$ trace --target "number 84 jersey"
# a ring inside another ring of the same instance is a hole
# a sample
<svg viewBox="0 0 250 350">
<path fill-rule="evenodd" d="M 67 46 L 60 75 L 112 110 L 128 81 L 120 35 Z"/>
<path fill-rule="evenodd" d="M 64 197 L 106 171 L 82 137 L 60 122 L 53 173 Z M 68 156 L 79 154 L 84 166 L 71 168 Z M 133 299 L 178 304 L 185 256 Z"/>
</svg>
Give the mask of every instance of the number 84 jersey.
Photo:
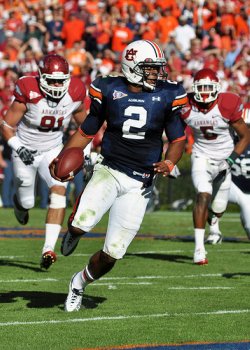
<svg viewBox="0 0 250 350">
<path fill-rule="evenodd" d="M 52 101 L 46 98 L 39 87 L 39 81 L 38 77 L 22 77 L 17 81 L 14 93 L 15 100 L 26 105 L 26 111 L 17 128 L 17 134 L 23 145 L 33 148 L 41 152 L 45 152 L 62 144 L 63 132 L 68 126 L 73 113 L 76 111 L 83 102 L 86 94 L 86 90 L 84 85 L 80 79 L 72 77 L 70 83 L 68 91 L 59 101 Z"/>
<path fill-rule="evenodd" d="M 201 107 L 202 105 L 197 103 L 194 99 L 193 93 L 188 94 L 188 98 L 189 102 L 188 106 L 184 107 L 182 111 L 182 117 L 186 124 L 192 128 L 194 136 L 194 142 L 192 152 L 194 154 L 218 161 L 227 158 L 231 153 L 233 151 L 234 145 L 233 139 L 230 128 L 230 124 L 240 119 L 242 114 L 243 105 L 239 96 L 232 93 L 227 92 L 225 93 L 220 93 L 216 101 L 215 100 L 209 109 L 205 109 Z"/>
</svg>

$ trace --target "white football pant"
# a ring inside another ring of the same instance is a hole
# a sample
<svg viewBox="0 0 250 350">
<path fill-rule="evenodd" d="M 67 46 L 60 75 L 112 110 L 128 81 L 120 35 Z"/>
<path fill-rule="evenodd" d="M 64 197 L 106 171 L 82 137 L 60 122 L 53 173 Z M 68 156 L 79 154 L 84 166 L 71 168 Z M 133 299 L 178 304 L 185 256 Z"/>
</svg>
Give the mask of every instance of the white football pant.
<svg viewBox="0 0 250 350">
<path fill-rule="evenodd" d="M 240 206 L 241 212 L 241 221 L 244 228 L 247 234 L 249 239 L 250 239 L 250 194 L 247 194 L 243 192 L 232 182 L 231 184 L 229 197 L 229 201 L 236 204 Z"/>
<path fill-rule="evenodd" d="M 30 209 L 34 207 L 35 203 L 36 187 L 36 181 L 37 173 L 44 179 L 48 186 L 50 188 L 55 185 L 67 187 L 68 182 L 63 183 L 58 181 L 51 177 L 49 170 L 49 165 L 54 158 L 61 152 L 62 146 L 59 146 L 45 153 L 38 154 L 35 158 L 33 165 L 25 165 L 14 151 L 12 155 L 16 193 L 18 201 L 22 207 L 26 209 Z"/>
<path fill-rule="evenodd" d="M 208 193 L 211 195 L 215 189 L 217 184 L 213 181 L 218 173 L 218 166 L 221 161 L 215 161 L 192 154 L 191 159 L 192 165 L 192 169 L 191 173 L 193 184 L 197 193 Z M 228 202 L 229 193 L 231 181 L 231 173 L 228 173 L 225 179 L 220 186 L 218 191 L 213 199 L 211 204 L 211 208 L 214 213 L 223 213 L 226 209 Z"/>
<path fill-rule="evenodd" d="M 142 188 L 143 183 L 132 178 L 123 173 L 98 163 L 95 165 L 93 175 L 86 187 L 80 198 L 80 202 L 75 209 L 76 211 L 71 225 L 78 228 L 88 233 L 100 220 L 105 213 L 110 209 L 108 226 L 104 244 L 103 251 L 115 259 L 121 259 L 124 255 L 129 245 L 137 233 L 139 229 L 145 213 L 147 205 L 153 189 L 153 185 L 147 188 Z"/>
</svg>

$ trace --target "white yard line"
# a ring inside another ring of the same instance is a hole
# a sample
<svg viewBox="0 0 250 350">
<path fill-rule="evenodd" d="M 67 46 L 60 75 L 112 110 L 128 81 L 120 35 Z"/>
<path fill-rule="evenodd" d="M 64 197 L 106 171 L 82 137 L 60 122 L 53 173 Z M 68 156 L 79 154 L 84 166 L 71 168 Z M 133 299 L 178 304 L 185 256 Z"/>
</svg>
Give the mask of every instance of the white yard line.
<svg viewBox="0 0 250 350">
<path fill-rule="evenodd" d="M 128 254 L 132 255 L 141 254 L 162 254 L 181 253 L 193 253 L 193 250 L 187 249 L 189 250 L 183 249 L 180 249 L 176 250 L 172 250 L 152 251 L 139 251 L 129 252 L 128 250 Z M 227 249 L 223 248 L 217 248 L 216 252 L 220 251 L 220 253 L 226 253 L 237 252 L 235 253 L 242 252 L 250 252 L 250 248 L 234 249 Z M 27 258 L 27 255 L 7 255 L 3 256 L 0 256 L 0 259 L 9 259 L 11 260 L 21 258 Z M 92 253 L 87 254 L 83 254 L 79 253 L 71 256 L 71 258 L 76 257 L 90 257 Z M 58 254 L 58 258 L 59 257 L 63 255 Z M 214 247 L 209 247 L 206 249 L 212 248 Z"/>
<path fill-rule="evenodd" d="M 154 276 L 140 276 L 132 277 L 134 276 L 122 277 L 124 276 L 116 277 L 103 277 L 98 281 L 97 281 L 93 284 L 89 285 L 92 286 L 103 283 L 102 281 L 107 281 L 107 284 L 114 281 L 121 281 L 128 280 L 133 281 L 140 280 L 144 280 L 143 283 L 146 283 L 145 280 L 168 279 L 174 279 L 195 278 L 220 277 L 223 277 L 224 274 L 219 273 L 217 274 L 203 274 L 181 275 L 176 275 L 162 276 L 158 275 Z M 27 283 L 34 282 L 38 283 L 47 282 L 56 282 L 65 281 L 65 279 L 45 278 L 43 279 L 4 279 L 0 280 L 0 283 Z M 133 283 L 138 284 L 138 282 L 124 282 L 124 283 L 128 284 L 129 283 Z M 122 282 L 116 282 L 117 284 Z"/>
<path fill-rule="evenodd" d="M 249 309 L 241 310 L 222 310 L 206 312 L 188 313 L 168 313 L 156 314 L 134 315 L 130 315 L 122 316 L 124 315 L 113 316 L 86 318 L 75 318 L 64 320 L 59 320 L 53 319 L 55 320 L 33 321 L 28 321 L 24 322 L 22 321 L 4 322 L 0 322 L 0 327 L 14 326 L 18 326 L 22 325 L 26 326 L 31 325 L 39 325 L 46 324 L 44 325 L 53 324 L 78 323 L 85 322 L 101 321 L 101 322 L 105 321 L 120 320 L 134 319 L 153 318 L 181 317 L 203 316 L 218 315 L 233 314 L 237 314 L 250 313 Z"/>
</svg>

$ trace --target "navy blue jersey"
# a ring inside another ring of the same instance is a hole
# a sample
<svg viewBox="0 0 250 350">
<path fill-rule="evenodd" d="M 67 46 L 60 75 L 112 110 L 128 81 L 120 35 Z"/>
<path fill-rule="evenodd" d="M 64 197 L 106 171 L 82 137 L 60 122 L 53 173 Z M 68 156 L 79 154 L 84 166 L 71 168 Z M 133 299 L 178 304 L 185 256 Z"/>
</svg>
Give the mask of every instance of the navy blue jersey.
<svg viewBox="0 0 250 350">
<path fill-rule="evenodd" d="M 107 127 L 103 136 L 101 152 L 104 158 L 104 163 L 127 174 L 127 175 L 142 181 L 143 178 L 152 178 L 153 174 L 153 163 L 160 161 L 162 156 L 162 135 L 164 130 L 170 143 L 178 139 L 185 139 L 184 127 L 183 123 L 179 115 L 181 107 L 187 102 L 186 93 L 182 85 L 175 82 L 160 82 L 160 85 L 154 91 L 135 93 L 129 92 L 127 80 L 123 77 L 99 77 L 90 85 L 89 95 L 92 100 L 89 114 L 81 126 L 82 132 L 86 135 L 95 135 L 106 119 Z"/>
<path fill-rule="evenodd" d="M 232 180 L 235 184 L 242 192 L 250 194 L 250 144 L 243 154 L 241 154 L 239 158 L 236 161 L 232 168 Z"/>
</svg>

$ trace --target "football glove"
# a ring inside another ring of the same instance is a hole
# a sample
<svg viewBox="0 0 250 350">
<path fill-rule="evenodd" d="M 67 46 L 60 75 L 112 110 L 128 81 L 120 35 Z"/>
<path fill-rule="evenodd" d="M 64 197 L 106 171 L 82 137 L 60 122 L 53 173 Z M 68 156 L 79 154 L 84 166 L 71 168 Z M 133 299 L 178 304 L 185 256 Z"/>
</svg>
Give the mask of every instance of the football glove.
<svg viewBox="0 0 250 350">
<path fill-rule="evenodd" d="M 226 175 L 230 172 L 231 172 L 231 168 L 233 164 L 226 159 L 227 160 L 224 160 L 220 163 L 219 164 L 218 169 L 219 173 L 222 173 Z"/>
<path fill-rule="evenodd" d="M 34 161 L 34 157 L 38 152 L 35 150 L 30 150 L 23 146 L 22 146 L 18 148 L 16 152 L 22 161 L 25 165 L 32 165 Z"/>
</svg>

